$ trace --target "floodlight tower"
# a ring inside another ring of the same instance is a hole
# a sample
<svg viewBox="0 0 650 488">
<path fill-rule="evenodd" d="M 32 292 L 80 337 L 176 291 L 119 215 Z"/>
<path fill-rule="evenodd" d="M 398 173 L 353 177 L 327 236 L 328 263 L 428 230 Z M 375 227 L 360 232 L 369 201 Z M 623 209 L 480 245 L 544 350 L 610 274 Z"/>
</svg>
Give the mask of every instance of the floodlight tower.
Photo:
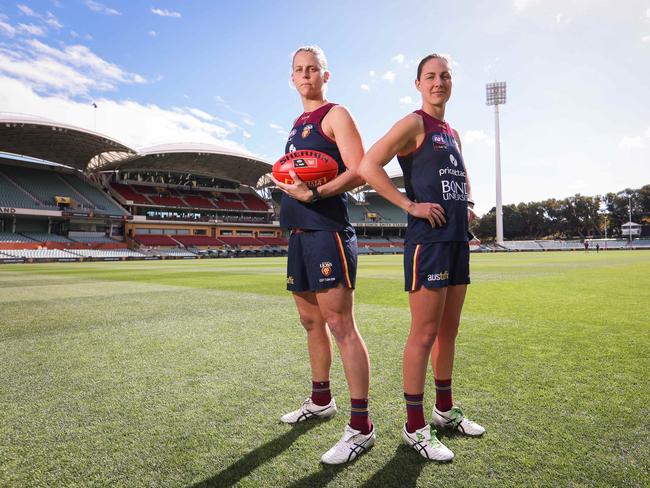
<svg viewBox="0 0 650 488">
<path fill-rule="evenodd" d="M 499 126 L 499 116 L 498 105 L 506 103 L 506 82 L 496 82 L 486 84 L 486 104 L 495 106 L 495 149 L 496 189 L 496 240 L 498 244 L 504 242 L 503 229 L 502 192 L 501 183 L 500 139 Z"/>
</svg>

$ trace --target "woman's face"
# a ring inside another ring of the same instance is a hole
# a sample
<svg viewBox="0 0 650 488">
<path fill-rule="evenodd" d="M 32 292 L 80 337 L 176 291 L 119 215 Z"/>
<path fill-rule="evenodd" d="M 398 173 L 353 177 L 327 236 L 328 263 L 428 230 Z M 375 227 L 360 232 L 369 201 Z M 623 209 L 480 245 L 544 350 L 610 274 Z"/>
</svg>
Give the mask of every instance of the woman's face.
<svg viewBox="0 0 650 488">
<path fill-rule="evenodd" d="M 303 98 L 315 98 L 322 97 L 323 91 L 323 87 L 329 78 L 329 72 L 325 71 L 314 54 L 306 51 L 300 51 L 294 56 L 291 78 L 294 85 Z"/>
<path fill-rule="evenodd" d="M 427 61 L 423 66 L 420 79 L 415 82 L 417 90 L 422 94 L 423 101 L 435 106 L 444 106 L 451 96 L 452 88 L 452 76 L 447 61 L 439 58 L 434 58 Z"/>
</svg>

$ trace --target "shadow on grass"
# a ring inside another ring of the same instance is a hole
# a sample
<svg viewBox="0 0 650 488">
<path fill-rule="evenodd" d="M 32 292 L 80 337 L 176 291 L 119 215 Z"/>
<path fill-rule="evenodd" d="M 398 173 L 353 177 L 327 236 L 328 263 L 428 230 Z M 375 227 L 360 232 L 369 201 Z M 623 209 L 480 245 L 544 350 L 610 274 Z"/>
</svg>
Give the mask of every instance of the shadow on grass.
<svg viewBox="0 0 650 488">
<path fill-rule="evenodd" d="M 300 435 L 304 434 L 318 425 L 318 422 L 306 422 L 301 424 L 296 425 L 286 433 L 272 440 L 252 451 L 213 477 L 204 480 L 189 486 L 188 488 L 230 487 L 236 484 L 255 469 L 264 463 L 277 456 L 287 449 Z"/>
<path fill-rule="evenodd" d="M 288 485 L 287 488 L 317 488 L 325 486 L 340 472 L 350 466 L 345 464 L 343 465 L 335 465 L 331 466 L 327 465 L 322 465 L 322 470 L 307 476 L 306 476 Z"/>
<path fill-rule="evenodd" d="M 393 487 L 406 488 L 415 487 L 418 479 L 423 468 L 427 463 L 431 463 L 410 448 L 404 445 L 398 446 L 392 459 L 386 464 L 361 486 L 363 488 L 374 488 L 378 487 L 387 488 Z"/>
</svg>

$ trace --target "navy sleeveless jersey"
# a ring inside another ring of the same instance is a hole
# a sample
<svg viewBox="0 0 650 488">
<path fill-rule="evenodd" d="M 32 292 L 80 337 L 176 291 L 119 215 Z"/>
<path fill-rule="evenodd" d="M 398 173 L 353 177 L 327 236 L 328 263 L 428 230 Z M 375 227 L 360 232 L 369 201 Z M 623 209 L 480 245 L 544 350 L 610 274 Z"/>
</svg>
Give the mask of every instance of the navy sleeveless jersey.
<svg viewBox="0 0 650 488">
<path fill-rule="evenodd" d="M 413 152 L 405 156 L 398 156 L 398 161 L 402 169 L 408 198 L 415 202 L 428 202 L 440 204 L 445 210 L 446 223 L 440 227 L 432 228 L 428 220 L 418 218 L 408 215 L 408 225 L 405 238 L 407 242 L 417 243 L 438 242 L 468 242 L 467 198 L 468 192 L 465 165 L 453 132 L 448 124 L 433 117 L 421 110 L 414 111 L 423 119 L 425 132 L 424 142 Z"/>
<path fill-rule="evenodd" d="M 330 197 L 311 203 L 301 202 L 282 193 L 280 217 L 280 224 L 283 228 L 296 229 L 340 231 L 350 228 L 347 207 L 347 194 L 343 194 Z M 285 147 L 285 154 L 298 150 L 313 150 L 322 152 L 330 156 L 337 162 L 340 174 L 347 170 L 335 141 L 329 138 L 322 130 L 321 123 L 325 116 L 336 104 L 328 103 L 311 112 L 306 112 L 296 119 Z"/>
</svg>

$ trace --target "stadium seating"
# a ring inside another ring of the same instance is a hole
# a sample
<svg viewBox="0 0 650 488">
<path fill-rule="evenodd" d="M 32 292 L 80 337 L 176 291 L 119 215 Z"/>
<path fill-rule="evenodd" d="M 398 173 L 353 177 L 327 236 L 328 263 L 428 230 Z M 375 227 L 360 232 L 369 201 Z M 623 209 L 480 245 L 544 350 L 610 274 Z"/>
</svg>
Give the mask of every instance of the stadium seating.
<svg viewBox="0 0 650 488">
<path fill-rule="evenodd" d="M 0 206 L 5 207 L 33 209 L 43 208 L 45 207 L 34 198 L 31 198 L 6 176 L 5 176 L 0 169 Z M 57 208 L 52 206 L 45 206 L 47 208 Z"/>
<path fill-rule="evenodd" d="M 106 259 L 123 258 L 140 258 L 144 257 L 144 254 L 139 252 L 127 249 L 112 249 L 108 250 L 104 249 L 76 249 L 72 250 L 68 250 L 69 253 L 86 258 Z"/>
<path fill-rule="evenodd" d="M 114 243 L 118 241 L 112 239 L 101 232 L 69 232 L 68 238 L 76 242 L 87 243 Z"/>
<path fill-rule="evenodd" d="M 2 250 L 3 253 L 11 257 L 16 257 L 28 259 L 78 259 L 80 256 L 64 250 L 56 249 L 23 249 L 19 250 Z"/>
<path fill-rule="evenodd" d="M 369 212 L 375 213 L 379 215 L 379 222 L 400 223 L 407 223 L 407 214 L 402 210 L 380 196 L 376 194 L 368 194 L 366 197 L 366 206 Z"/>
<path fill-rule="evenodd" d="M 366 206 L 353 203 L 351 200 L 348 206 L 348 213 L 350 222 L 355 223 L 361 223 L 367 221 L 366 216 L 367 211 L 368 213 L 368 209 Z"/>
<path fill-rule="evenodd" d="M 253 237 L 237 236 L 219 236 L 219 239 L 225 243 L 231 246 L 261 246 L 265 244 L 257 239 Z"/>
<path fill-rule="evenodd" d="M 217 208 L 212 201 L 200 196 L 183 195 L 183 199 L 189 207 L 203 209 L 213 209 Z"/>
<path fill-rule="evenodd" d="M 95 213 L 104 213 L 112 215 L 126 215 L 127 213 L 124 209 L 111 200 L 104 192 L 79 178 L 70 174 L 58 174 L 61 178 L 73 187 L 95 206 Z"/>
<path fill-rule="evenodd" d="M 288 241 L 284 238 L 272 237 L 257 237 L 259 238 L 256 238 L 264 244 L 272 246 L 286 246 L 288 245 Z"/>
<path fill-rule="evenodd" d="M 65 237 L 60 235 L 55 234 L 41 233 L 29 233 L 25 232 L 23 234 L 34 241 L 41 242 L 52 242 L 71 243 L 72 241 Z"/>
<path fill-rule="evenodd" d="M 147 246 L 167 246 L 174 247 L 178 246 L 178 242 L 168 235 L 135 235 L 134 239 L 141 244 Z"/>
<path fill-rule="evenodd" d="M 190 250 L 178 249 L 164 249 L 166 250 L 161 250 L 160 249 L 159 254 L 163 256 L 184 257 L 197 257 L 197 254 L 189 251 Z"/>
<path fill-rule="evenodd" d="M 222 246 L 225 244 L 221 240 L 208 236 L 187 236 L 175 235 L 174 239 L 182 244 L 187 247 L 194 246 L 209 246 L 213 247 L 218 246 Z"/>
<path fill-rule="evenodd" d="M 92 206 L 88 202 L 54 173 L 50 171 L 35 170 L 30 168 L 3 166 L 2 172 L 40 202 L 44 206 L 55 209 L 59 209 L 53 197 L 58 196 L 69 197 L 80 204 L 82 208 L 87 210 Z"/>
<path fill-rule="evenodd" d="M 246 193 L 243 193 L 240 195 L 244 203 L 247 208 L 253 211 L 268 211 L 269 209 L 265 202 L 255 195 Z"/>
<path fill-rule="evenodd" d="M 15 233 L 4 232 L 0 232 L 0 242 L 15 243 L 22 243 L 20 242 L 29 243 L 33 243 L 35 241 L 21 234 Z"/>
<path fill-rule="evenodd" d="M 542 247 L 535 241 L 506 241 L 501 244 L 505 249 L 513 251 L 543 251 Z"/>
<path fill-rule="evenodd" d="M 149 196 L 149 199 L 155 204 L 160 206 L 171 207 L 187 207 L 188 205 L 184 202 L 180 198 L 171 196 Z"/>
<path fill-rule="evenodd" d="M 630 246 L 628 247 L 637 248 L 650 248 L 650 239 L 637 239 L 632 241 Z"/>
<path fill-rule="evenodd" d="M 153 203 L 145 196 L 135 191 L 131 186 L 127 185 L 119 184 L 115 183 L 111 183 L 111 188 L 116 192 L 122 196 L 125 200 L 129 200 L 136 204 L 149 204 Z"/>
</svg>

